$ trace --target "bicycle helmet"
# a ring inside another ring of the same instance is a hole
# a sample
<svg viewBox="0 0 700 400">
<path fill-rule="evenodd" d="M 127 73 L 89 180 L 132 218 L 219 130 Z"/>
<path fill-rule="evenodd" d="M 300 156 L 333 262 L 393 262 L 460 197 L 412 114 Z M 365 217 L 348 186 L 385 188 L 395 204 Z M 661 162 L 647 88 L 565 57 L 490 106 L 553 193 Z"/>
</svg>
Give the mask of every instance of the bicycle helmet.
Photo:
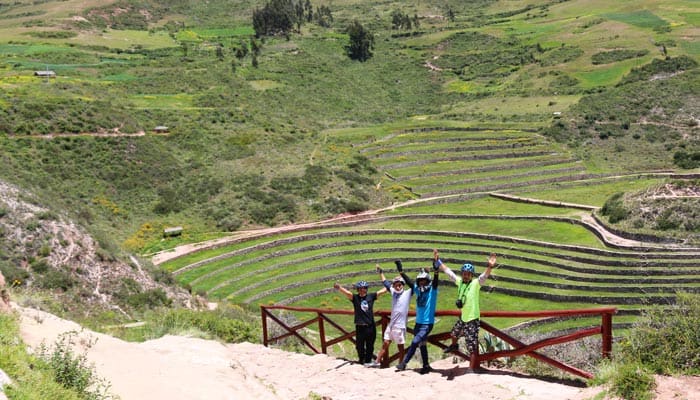
<svg viewBox="0 0 700 400">
<path fill-rule="evenodd" d="M 422 270 L 418 275 L 417 274 L 416 281 L 417 281 L 421 279 L 425 279 L 429 281 L 430 281 L 430 276 L 427 271 Z"/>
<path fill-rule="evenodd" d="M 469 263 L 465 263 L 461 268 L 461 271 L 464 272 L 469 272 L 473 274 L 475 273 L 475 269 L 473 265 Z"/>
<path fill-rule="evenodd" d="M 392 284 L 398 282 L 399 282 L 405 285 L 405 282 L 403 278 L 399 276 L 398 276 L 394 278 L 393 277 Z"/>
<path fill-rule="evenodd" d="M 365 289 L 369 287 L 368 282 L 362 280 L 358 282 L 357 283 L 355 286 L 357 289 L 364 288 L 366 288 Z"/>
</svg>

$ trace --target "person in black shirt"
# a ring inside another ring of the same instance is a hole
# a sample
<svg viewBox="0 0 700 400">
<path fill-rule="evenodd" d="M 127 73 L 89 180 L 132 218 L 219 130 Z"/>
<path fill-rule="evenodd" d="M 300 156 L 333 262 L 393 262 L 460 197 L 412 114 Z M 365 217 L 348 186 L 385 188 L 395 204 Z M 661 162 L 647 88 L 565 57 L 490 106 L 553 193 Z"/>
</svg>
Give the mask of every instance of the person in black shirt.
<svg viewBox="0 0 700 400">
<path fill-rule="evenodd" d="M 336 282 L 333 287 L 342 293 L 353 303 L 354 311 L 354 321 L 356 328 L 356 347 L 359 363 L 364 365 L 371 366 L 373 362 L 373 356 L 374 346 L 376 339 L 376 326 L 373 313 L 373 305 L 375 300 L 381 295 L 387 292 L 386 287 L 374 293 L 368 293 L 369 284 L 365 281 L 359 281 L 355 286 L 358 292 L 354 294 Z"/>
</svg>

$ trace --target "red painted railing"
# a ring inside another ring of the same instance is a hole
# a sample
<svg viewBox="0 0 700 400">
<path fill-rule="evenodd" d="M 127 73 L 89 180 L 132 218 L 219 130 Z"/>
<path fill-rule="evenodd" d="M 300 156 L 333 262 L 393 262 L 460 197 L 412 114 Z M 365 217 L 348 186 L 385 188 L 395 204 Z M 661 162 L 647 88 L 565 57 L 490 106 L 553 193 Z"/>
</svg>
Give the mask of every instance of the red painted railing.
<svg viewBox="0 0 700 400">
<path fill-rule="evenodd" d="M 593 377 L 591 373 L 551 358 L 536 351 L 545 347 L 577 340 L 589 336 L 600 334 L 602 338 L 602 357 L 610 357 L 612 349 L 612 317 L 616 312 L 616 307 L 603 308 L 523 312 L 513 311 L 486 311 L 481 313 L 481 329 L 486 331 L 508 343 L 513 349 L 479 354 L 472 354 L 470 358 L 470 366 L 477 369 L 482 362 L 504 357 L 529 356 L 572 374 L 589 379 Z M 341 310 L 280 306 L 261 306 L 261 312 L 263 332 L 263 343 L 266 347 L 271 343 L 290 337 L 295 337 L 316 353 L 327 354 L 328 347 L 347 340 L 355 343 L 355 331 L 344 327 L 330 318 L 331 315 L 353 315 L 353 310 Z M 601 316 L 601 325 L 590 328 L 584 328 L 568 334 L 553 337 L 529 344 L 524 343 L 487 323 L 483 318 L 520 318 L 577 317 L 584 316 Z M 271 310 L 283 310 L 298 313 L 310 313 L 316 316 L 290 327 L 274 314 Z M 302 329 L 316 323 L 318 324 L 320 348 L 301 334 Z M 450 331 L 432 333 L 428 338 L 428 342 L 442 349 L 448 347 L 441 342 L 450 338 Z M 389 323 L 390 311 L 380 310 L 375 312 L 375 316 L 380 317 L 376 324 L 381 325 L 383 333 Z M 284 333 L 272 338 L 268 330 L 268 320 L 272 320 L 282 328 Z M 326 323 L 341 332 L 340 336 L 330 339 L 326 337 Z M 385 355 L 381 365 L 385 367 L 399 357 L 398 353 Z M 450 316 L 459 317 L 460 311 L 456 310 L 436 311 L 436 316 Z M 467 354 L 456 352 L 463 357 L 468 358 Z M 407 332 L 414 333 L 409 326 Z M 409 314 L 414 316 L 415 312 Z"/>
</svg>

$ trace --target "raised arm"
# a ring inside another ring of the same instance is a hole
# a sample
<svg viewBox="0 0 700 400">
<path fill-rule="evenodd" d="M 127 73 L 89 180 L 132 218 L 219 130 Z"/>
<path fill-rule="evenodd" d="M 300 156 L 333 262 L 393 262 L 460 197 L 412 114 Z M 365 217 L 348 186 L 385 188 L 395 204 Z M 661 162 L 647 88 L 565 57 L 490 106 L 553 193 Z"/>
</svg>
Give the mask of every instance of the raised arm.
<svg viewBox="0 0 700 400">
<path fill-rule="evenodd" d="M 433 255 L 433 269 L 436 271 L 441 271 L 447 274 L 450 279 L 454 282 L 457 280 L 456 274 L 450 269 L 440 260 L 438 250 L 434 248 Z"/>
<path fill-rule="evenodd" d="M 483 285 L 487 278 L 490 276 L 493 269 L 496 264 L 497 260 L 495 253 L 491 253 L 488 259 L 487 263 L 487 267 L 485 271 L 479 276 L 479 285 Z"/>
<path fill-rule="evenodd" d="M 353 298 L 353 294 L 350 291 L 343 287 L 338 283 L 336 282 L 333 287 L 338 290 L 343 294 L 350 300 L 354 299 Z"/>
<path fill-rule="evenodd" d="M 377 272 L 380 274 L 380 278 L 385 289 L 390 290 L 391 284 L 392 283 L 388 280 L 386 278 L 384 274 L 383 269 L 378 265 L 380 264 L 375 264 Z"/>
<path fill-rule="evenodd" d="M 397 270 L 406 283 L 407 287 L 412 288 L 413 288 L 415 282 L 410 279 L 410 278 L 403 270 L 402 262 L 400 260 L 396 260 L 395 262 L 397 269 Z"/>
</svg>

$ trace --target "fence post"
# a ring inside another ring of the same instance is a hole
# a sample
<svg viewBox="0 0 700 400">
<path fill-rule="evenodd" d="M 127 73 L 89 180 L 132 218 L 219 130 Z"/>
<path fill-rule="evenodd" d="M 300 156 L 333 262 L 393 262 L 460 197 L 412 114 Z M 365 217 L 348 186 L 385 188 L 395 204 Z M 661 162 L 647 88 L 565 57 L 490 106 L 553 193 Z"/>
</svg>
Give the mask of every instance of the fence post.
<svg viewBox="0 0 700 400">
<path fill-rule="evenodd" d="M 382 314 L 381 319 L 381 324 L 380 339 L 381 346 L 383 346 L 383 335 L 387 328 L 390 321 L 390 317 L 386 314 Z M 387 350 L 383 355 L 382 359 L 380 360 L 381 368 L 385 368 L 389 367 L 390 361 L 390 352 L 388 348 Z"/>
<path fill-rule="evenodd" d="M 602 344 L 602 357 L 606 358 L 610 358 L 612 350 L 612 313 L 606 312 L 602 314 L 602 324 L 601 328 Z"/>
<path fill-rule="evenodd" d="M 473 370 L 480 368 L 480 364 L 479 351 L 478 345 L 477 345 L 475 350 L 470 354 L 470 368 Z"/>
<path fill-rule="evenodd" d="M 262 328 L 263 334 L 263 344 L 266 348 L 268 344 L 267 319 L 266 311 L 267 313 L 267 311 L 265 307 L 261 305 Z"/>
<path fill-rule="evenodd" d="M 325 335 L 325 331 L 324 318 L 323 319 L 322 314 L 320 311 L 316 313 L 319 321 L 319 332 L 321 348 L 321 352 L 324 354 L 327 354 L 327 347 Z"/>
</svg>

